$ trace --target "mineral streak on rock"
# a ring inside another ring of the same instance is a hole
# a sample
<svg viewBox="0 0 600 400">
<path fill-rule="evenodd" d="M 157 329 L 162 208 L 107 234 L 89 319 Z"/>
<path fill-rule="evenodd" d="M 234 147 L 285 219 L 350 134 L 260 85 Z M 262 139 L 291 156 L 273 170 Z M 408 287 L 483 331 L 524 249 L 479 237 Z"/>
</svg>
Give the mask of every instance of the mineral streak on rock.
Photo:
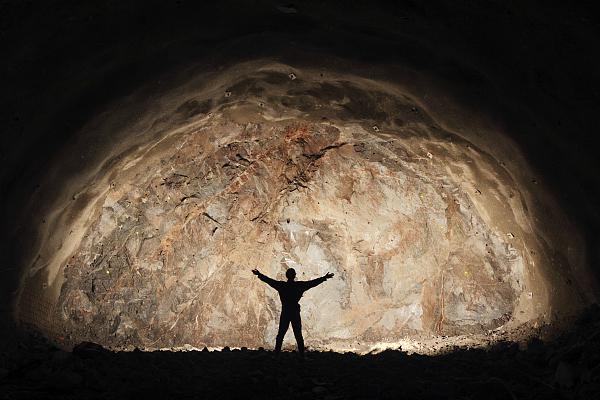
<svg viewBox="0 0 600 400">
<path fill-rule="evenodd" d="M 66 229 L 60 245 L 72 250 L 63 260 L 43 245 L 31 269 L 42 271 L 38 258 L 46 259 L 47 286 L 54 287 L 57 295 L 45 295 L 52 307 L 46 318 L 67 345 L 85 340 L 113 347 L 132 346 L 155 348 L 178 346 L 270 346 L 276 334 L 279 306 L 277 294 L 256 280 L 249 271 L 255 267 L 280 280 L 286 268 L 295 267 L 301 280 L 334 271 L 337 278 L 307 293 L 301 302 L 306 342 L 313 346 L 337 349 L 360 349 L 412 338 L 477 333 L 542 316 L 550 305 L 545 280 L 536 270 L 535 261 L 548 262 L 546 246 L 536 234 L 523 196 L 509 172 L 488 152 L 440 125 L 408 96 L 391 93 L 376 85 L 367 89 L 343 79 L 315 80 L 299 73 L 292 83 L 285 72 L 262 70 L 236 83 L 210 89 L 215 97 L 198 95 L 171 103 L 149 124 L 140 140 L 115 157 L 106 159 L 80 195 L 88 194 L 85 203 L 64 210 L 72 226 L 83 226 L 70 240 Z M 29 293 L 39 280 L 39 272 L 25 282 L 21 319 L 37 325 L 50 325 L 32 317 Z"/>
</svg>

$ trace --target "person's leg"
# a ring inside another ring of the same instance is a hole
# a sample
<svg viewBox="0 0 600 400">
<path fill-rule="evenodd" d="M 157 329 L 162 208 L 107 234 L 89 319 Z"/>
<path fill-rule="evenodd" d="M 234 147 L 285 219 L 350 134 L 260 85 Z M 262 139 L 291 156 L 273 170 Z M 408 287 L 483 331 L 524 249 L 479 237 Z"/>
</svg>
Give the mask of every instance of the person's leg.
<svg viewBox="0 0 600 400">
<path fill-rule="evenodd" d="M 297 342 L 298 350 L 299 354 L 304 354 L 304 342 L 302 334 L 302 327 L 300 313 L 299 313 L 291 317 L 292 328 Z"/>
<path fill-rule="evenodd" d="M 282 312 L 280 316 L 279 326 L 278 333 L 276 337 L 275 353 L 276 352 L 280 352 L 282 345 L 283 340 L 289 326 L 290 322 L 290 321 L 289 317 L 287 313 Z"/>
</svg>

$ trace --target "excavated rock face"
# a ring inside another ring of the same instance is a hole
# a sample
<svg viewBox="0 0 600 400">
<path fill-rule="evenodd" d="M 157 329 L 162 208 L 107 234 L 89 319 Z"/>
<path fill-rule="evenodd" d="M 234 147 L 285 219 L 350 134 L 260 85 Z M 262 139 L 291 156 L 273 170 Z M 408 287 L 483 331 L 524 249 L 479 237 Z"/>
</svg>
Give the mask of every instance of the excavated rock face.
<svg viewBox="0 0 600 400">
<path fill-rule="evenodd" d="M 52 238 L 32 265 L 32 277 L 25 280 L 21 319 L 45 327 L 67 345 L 86 339 L 114 347 L 131 346 L 154 348 L 181 346 L 267 346 L 275 340 L 280 306 L 277 293 L 250 274 L 253 268 L 282 281 L 286 269 L 294 266 L 301 281 L 334 272 L 335 278 L 307 292 L 301 302 L 305 337 L 311 346 L 338 349 L 352 349 L 397 343 L 400 339 L 485 332 L 512 322 L 518 323 L 542 316 L 550 305 L 545 279 L 535 265 L 549 260 L 548 245 L 539 238 L 526 205 L 529 193 L 522 191 L 507 165 L 487 150 L 439 124 L 411 97 L 363 80 L 356 84 L 337 77 L 326 79 L 314 72 L 288 76 L 282 66 L 262 70 L 204 92 L 178 91 L 158 115 L 149 113 L 136 124 L 131 138 L 114 145 L 93 176 L 83 183 L 73 202 L 57 215 Z M 30 293 L 48 287 L 44 302 L 51 305 L 45 318 L 35 315 Z M 59 252 L 52 252 L 54 243 L 60 243 Z"/>
</svg>

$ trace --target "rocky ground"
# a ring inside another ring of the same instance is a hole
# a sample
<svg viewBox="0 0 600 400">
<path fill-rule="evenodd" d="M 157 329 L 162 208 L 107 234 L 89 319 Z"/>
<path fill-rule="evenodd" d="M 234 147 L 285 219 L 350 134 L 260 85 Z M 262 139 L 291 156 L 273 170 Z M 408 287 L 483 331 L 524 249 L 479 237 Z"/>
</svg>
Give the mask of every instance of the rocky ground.
<svg viewBox="0 0 600 400">
<path fill-rule="evenodd" d="M 600 394 L 600 346 L 597 338 L 600 333 L 600 311 L 595 307 L 574 324 L 570 332 L 546 344 L 536 339 L 519 349 L 518 344 L 500 343 L 487 349 L 463 349 L 435 357 L 388 350 L 380 353 L 360 356 L 354 353 L 308 352 L 304 359 L 289 351 L 277 356 L 269 351 L 226 348 L 220 351 L 142 352 L 110 352 L 97 345 L 86 343 L 80 345 L 71 353 L 56 349 L 42 339 L 31 336 L 21 341 L 17 347 L 4 354 L 0 378 L 0 399 L 100 398 L 104 399 L 153 397 L 170 398 L 313 398 L 322 399 L 405 398 L 431 399 L 446 398 L 469 399 L 487 398 L 492 399 L 594 399 Z"/>
</svg>

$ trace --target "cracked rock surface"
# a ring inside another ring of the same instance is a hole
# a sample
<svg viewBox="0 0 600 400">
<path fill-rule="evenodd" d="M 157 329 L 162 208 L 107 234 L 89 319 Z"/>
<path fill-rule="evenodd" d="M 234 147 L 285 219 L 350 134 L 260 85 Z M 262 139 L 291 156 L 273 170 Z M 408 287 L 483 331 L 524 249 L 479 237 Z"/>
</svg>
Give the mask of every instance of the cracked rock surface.
<svg viewBox="0 0 600 400">
<path fill-rule="evenodd" d="M 326 81 L 320 73 L 297 72 L 292 79 L 284 72 L 292 67 L 272 65 L 226 80 L 203 91 L 184 88 L 163 98 L 160 110 L 151 109 L 129 128 L 129 139 L 110 143 L 108 153 L 49 224 L 53 226 L 31 268 L 21 296 L 21 319 L 40 327 L 62 345 L 70 346 L 86 339 L 112 348 L 168 348 L 182 346 L 270 346 L 275 340 L 280 303 L 276 293 L 249 272 L 253 267 L 276 279 L 283 279 L 286 268 L 294 267 L 303 281 L 331 272 L 337 277 L 306 293 L 301 302 L 305 340 L 314 348 L 364 351 L 383 346 L 398 346 L 401 341 L 482 333 L 543 317 L 550 303 L 545 276 L 534 266 L 550 259 L 546 241 L 536 234 L 527 204 L 530 194 L 521 190 L 517 176 L 491 152 L 437 123 L 422 106 L 408 96 L 369 82 L 333 77 Z M 110 121 L 90 126 L 110 137 Z M 45 313 L 34 305 L 46 303 Z"/>
</svg>

